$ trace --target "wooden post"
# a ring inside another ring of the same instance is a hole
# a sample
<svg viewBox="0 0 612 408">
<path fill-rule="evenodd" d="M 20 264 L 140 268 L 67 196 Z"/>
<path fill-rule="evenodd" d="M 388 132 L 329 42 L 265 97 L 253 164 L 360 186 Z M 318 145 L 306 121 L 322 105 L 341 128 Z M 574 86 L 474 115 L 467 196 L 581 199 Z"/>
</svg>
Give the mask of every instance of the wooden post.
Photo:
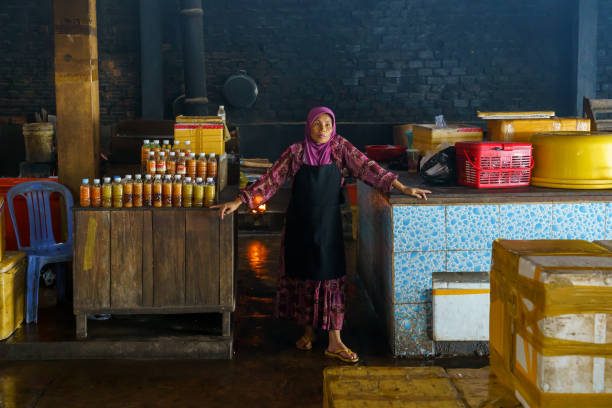
<svg viewBox="0 0 612 408">
<path fill-rule="evenodd" d="M 96 0 L 54 0 L 55 82 L 57 121 L 58 174 L 60 183 L 68 186 L 74 197 L 78 197 L 78 191 L 81 178 L 93 178 L 99 176 L 99 102 Z"/>
</svg>

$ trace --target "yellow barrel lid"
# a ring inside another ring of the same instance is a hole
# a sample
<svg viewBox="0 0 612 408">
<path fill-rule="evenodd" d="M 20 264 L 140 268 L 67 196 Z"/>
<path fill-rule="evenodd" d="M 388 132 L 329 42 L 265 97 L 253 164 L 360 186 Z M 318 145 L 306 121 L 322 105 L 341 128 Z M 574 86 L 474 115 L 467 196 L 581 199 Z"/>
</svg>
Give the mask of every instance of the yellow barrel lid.
<svg viewBox="0 0 612 408">
<path fill-rule="evenodd" d="M 531 185 L 545 187 L 575 189 L 612 189 L 612 132 L 594 132 L 564 131 L 562 132 L 546 132 L 533 135 L 530 139 L 533 146 L 533 158 L 535 165 L 532 171 Z"/>
<path fill-rule="evenodd" d="M 4 273 L 9 271 L 20 261 L 26 256 L 26 253 L 21 251 L 6 251 L 0 263 L 0 273 Z"/>
<path fill-rule="evenodd" d="M 612 140 L 612 132 L 602 132 L 580 131 L 560 131 L 558 132 L 546 132 L 534 134 L 531 138 L 530 142 L 535 145 L 540 144 L 548 145 L 553 144 L 557 145 L 558 143 L 567 144 L 573 144 L 578 143 L 582 144 L 587 143 L 610 143 Z"/>
</svg>

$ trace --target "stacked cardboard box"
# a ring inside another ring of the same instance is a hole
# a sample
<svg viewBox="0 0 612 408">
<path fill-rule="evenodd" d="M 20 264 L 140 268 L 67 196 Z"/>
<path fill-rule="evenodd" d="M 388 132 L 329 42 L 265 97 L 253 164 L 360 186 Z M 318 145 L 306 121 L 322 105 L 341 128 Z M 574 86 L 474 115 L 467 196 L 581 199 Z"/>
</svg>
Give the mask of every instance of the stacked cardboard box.
<svg viewBox="0 0 612 408">
<path fill-rule="evenodd" d="M 433 124 L 421 124 L 413 126 L 413 147 L 418 150 L 422 154 L 429 150 L 433 150 L 438 145 L 445 142 L 453 145 L 457 142 L 482 141 L 483 137 L 482 129 L 460 124 L 450 124 L 442 128 L 438 128 Z"/>
<path fill-rule="evenodd" d="M 599 245 L 580 240 L 570 241 L 566 240 L 518 241 L 496 240 L 493 245 L 491 276 L 490 343 L 491 368 L 501 382 L 514 391 L 525 407 L 612 407 L 612 341 L 612 253 Z"/>
</svg>

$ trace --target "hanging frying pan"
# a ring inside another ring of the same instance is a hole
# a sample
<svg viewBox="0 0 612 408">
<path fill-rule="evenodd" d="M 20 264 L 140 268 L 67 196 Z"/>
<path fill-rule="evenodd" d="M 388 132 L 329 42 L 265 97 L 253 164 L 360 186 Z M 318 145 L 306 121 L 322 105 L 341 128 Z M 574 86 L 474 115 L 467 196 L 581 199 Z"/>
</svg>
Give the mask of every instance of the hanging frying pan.
<svg viewBox="0 0 612 408">
<path fill-rule="evenodd" d="M 254 80 L 243 71 L 242 70 L 237 74 L 233 75 L 228 78 L 224 84 L 223 89 L 223 94 L 230 105 L 239 108 L 249 108 L 255 103 L 258 93 L 257 85 Z"/>
</svg>

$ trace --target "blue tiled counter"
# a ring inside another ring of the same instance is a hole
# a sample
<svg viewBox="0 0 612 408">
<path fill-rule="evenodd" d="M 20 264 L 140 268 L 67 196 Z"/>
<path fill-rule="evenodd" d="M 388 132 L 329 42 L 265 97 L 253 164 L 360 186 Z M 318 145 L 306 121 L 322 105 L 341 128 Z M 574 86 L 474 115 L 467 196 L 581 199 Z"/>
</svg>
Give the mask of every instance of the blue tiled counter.
<svg viewBox="0 0 612 408">
<path fill-rule="evenodd" d="M 431 330 L 432 272 L 489 272 L 492 244 L 495 239 L 582 239 L 589 240 L 612 239 L 612 191 L 562 190 L 529 187 L 508 189 L 480 190 L 461 187 L 427 188 L 434 191 L 427 202 L 392 193 L 388 195 L 379 192 L 360 182 L 358 188 L 359 212 L 359 272 L 379 314 L 384 320 L 393 354 L 397 356 L 427 356 L 433 353 Z M 407 185 L 417 185 L 421 182 L 412 176 L 401 175 L 400 180 Z"/>
</svg>

